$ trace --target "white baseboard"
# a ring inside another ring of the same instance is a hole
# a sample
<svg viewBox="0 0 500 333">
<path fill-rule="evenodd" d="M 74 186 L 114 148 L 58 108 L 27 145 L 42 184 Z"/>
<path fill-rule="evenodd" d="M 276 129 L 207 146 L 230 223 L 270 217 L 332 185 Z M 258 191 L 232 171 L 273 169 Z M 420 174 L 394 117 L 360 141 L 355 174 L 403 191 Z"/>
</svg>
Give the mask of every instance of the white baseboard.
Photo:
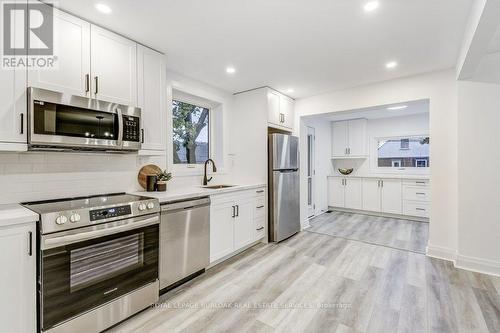
<svg viewBox="0 0 500 333">
<path fill-rule="evenodd" d="M 457 252 L 454 250 L 449 248 L 437 246 L 434 246 L 430 244 L 426 247 L 426 255 L 430 257 L 451 261 L 455 264 L 457 256 Z"/>
<path fill-rule="evenodd" d="M 430 257 L 450 261 L 454 263 L 454 267 L 470 271 L 496 276 L 500 276 L 500 262 L 474 257 L 460 255 L 454 250 L 448 248 L 430 245 L 428 245 L 426 249 L 426 255 Z"/>
<path fill-rule="evenodd" d="M 492 275 L 500 277 L 500 262 L 496 261 L 467 256 L 458 255 L 455 263 L 455 267 L 476 272 L 486 274 Z"/>
</svg>

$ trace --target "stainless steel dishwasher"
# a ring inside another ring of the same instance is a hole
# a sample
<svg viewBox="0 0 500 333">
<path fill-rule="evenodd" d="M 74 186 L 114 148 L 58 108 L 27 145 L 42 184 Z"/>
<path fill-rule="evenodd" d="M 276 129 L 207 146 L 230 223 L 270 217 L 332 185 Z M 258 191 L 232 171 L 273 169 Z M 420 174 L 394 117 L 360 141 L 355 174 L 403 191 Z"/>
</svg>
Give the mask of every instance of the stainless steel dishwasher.
<svg viewBox="0 0 500 333">
<path fill-rule="evenodd" d="M 168 203 L 161 206 L 160 240 L 160 289 L 171 288 L 183 282 L 198 273 L 202 273 L 209 264 L 210 242 L 210 199 L 206 197 L 182 201 Z"/>
</svg>

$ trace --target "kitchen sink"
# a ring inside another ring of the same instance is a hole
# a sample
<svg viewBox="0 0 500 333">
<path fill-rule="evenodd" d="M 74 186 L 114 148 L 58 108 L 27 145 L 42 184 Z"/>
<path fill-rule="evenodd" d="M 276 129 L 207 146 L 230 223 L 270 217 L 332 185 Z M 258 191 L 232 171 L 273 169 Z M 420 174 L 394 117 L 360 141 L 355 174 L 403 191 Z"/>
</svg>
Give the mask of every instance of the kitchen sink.
<svg viewBox="0 0 500 333">
<path fill-rule="evenodd" d="M 213 185 L 203 186 L 203 188 L 212 189 L 219 189 L 230 188 L 235 186 L 237 185 L 228 185 L 222 184 L 224 185 Z"/>
</svg>

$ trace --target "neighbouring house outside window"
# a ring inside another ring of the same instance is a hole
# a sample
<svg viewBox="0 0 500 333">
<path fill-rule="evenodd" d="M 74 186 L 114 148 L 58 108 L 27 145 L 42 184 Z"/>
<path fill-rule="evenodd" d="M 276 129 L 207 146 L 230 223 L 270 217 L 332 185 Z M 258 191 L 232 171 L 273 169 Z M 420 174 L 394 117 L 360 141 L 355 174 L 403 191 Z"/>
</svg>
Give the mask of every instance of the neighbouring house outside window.
<svg viewBox="0 0 500 333">
<path fill-rule="evenodd" d="M 377 160 L 377 164 L 379 168 L 426 168 L 430 166 L 429 154 L 430 140 L 428 136 L 413 136 L 411 137 L 403 137 L 378 139 Z"/>
<path fill-rule="evenodd" d="M 209 124 L 210 118 L 210 110 L 209 108 L 188 103 L 178 100 L 173 100 L 172 111 L 173 133 L 173 160 L 174 164 L 203 164 L 210 156 L 210 128 Z"/>
</svg>

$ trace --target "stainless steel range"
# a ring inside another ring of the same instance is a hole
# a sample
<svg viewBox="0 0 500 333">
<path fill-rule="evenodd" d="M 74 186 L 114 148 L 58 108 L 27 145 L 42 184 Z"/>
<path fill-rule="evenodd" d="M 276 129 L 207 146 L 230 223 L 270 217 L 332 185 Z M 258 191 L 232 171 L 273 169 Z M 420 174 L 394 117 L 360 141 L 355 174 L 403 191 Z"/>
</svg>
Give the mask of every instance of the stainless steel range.
<svg viewBox="0 0 500 333">
<path fill-rule="evenodd" d="M 99 332 L 119 322 L 158 301 L 159 289 L 158 274 L 160 206 L 158 200 L 149 198 L 120 193 L 116 194 L 29 203 L 23 205 L 40 214 L 38 249 L 38 282 L 39 330 L 46 332 Z"/>
</svg>

